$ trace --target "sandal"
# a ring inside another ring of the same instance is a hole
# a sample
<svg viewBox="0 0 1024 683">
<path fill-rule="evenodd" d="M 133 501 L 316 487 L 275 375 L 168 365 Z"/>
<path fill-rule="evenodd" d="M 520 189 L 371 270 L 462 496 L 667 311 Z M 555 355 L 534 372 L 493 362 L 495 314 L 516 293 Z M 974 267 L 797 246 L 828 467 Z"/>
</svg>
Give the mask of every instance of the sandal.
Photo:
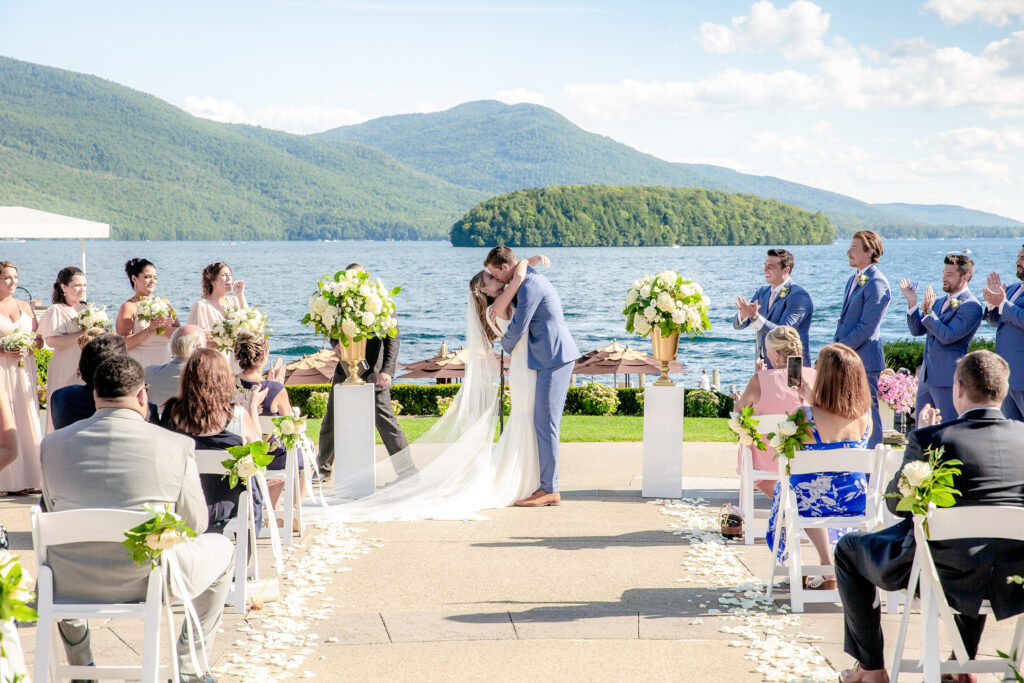
<svg viewBox="0 0 1024 683">
<path fill-rule="evenodd" d="M 821 576 L 809 576 L 804 578 L 804 589 L 811 590 L 833 590 L 837 589 L 837 581 L 835 578 L 827 579 Z"/>
<path fill-rule="evenodd" d="M 721 534 L 727 538 L 734 538 L 743 536 L 743 529 L 744 519 L 741 511 L 733 505 L 726 503 L 721 506 L 719 510 L 718 519 Z"/>
</svg>

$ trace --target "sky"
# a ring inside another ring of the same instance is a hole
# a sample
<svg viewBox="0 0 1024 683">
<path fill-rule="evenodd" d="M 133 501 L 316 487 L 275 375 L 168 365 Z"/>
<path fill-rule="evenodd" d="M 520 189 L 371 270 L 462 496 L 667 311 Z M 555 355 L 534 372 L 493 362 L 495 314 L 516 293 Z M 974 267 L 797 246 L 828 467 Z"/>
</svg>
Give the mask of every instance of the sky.
<svg viewBox="0 0 1024 683">
<path fill-rule="evenodd" d="M 306 134 L 392 114 L 438 111 L 480 98 L 537 103 L 553 108 L 579 126 L 670 161 L 718 164 L 748 173 L 776 176 L 875 202 L 958 204 L 1024 220 L 1024 0 L 887 0 L 764 2 L 717 0 L 594 2 L 583 0 L 470 1 L 218 0 L 163 2 L 0 0 L 0 55 L 102 77 L 161 98 L 197 116 Z"/>
</svg>

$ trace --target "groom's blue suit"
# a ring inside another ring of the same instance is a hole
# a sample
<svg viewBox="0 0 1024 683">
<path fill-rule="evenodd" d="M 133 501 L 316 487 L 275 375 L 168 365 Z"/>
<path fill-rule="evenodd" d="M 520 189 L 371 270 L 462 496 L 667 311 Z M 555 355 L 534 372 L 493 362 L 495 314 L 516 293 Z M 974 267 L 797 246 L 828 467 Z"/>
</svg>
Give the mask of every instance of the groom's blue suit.
<svg viewBox="0 0 1024 683">
<path fill-rule="evenodd" d="M 570 380 L 576 359 L 580 357 L 579 351 L 565 323 L 559 296 L 549 281 L 530 267 L 516 297 L 516 310 L 501 341 L 504 350 L 510 354 L 522 336 L 527 333 L 528 367 L 537 371 L 536 396 L 534 418 L 538 445 L 540 469 L 540 488 L 550 494 L 558 490 L 558 457 L 560 422 Z"/>
</svg>

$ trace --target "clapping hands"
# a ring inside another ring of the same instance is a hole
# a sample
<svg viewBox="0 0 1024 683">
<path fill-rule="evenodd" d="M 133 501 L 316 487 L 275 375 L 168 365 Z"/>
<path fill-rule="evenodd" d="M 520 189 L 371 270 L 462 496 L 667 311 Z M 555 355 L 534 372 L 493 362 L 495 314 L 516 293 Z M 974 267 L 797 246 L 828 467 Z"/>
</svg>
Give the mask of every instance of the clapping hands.
<svg viewBox="0 0 1024 683">
<path fill-rule="evenodd" d="M 988 277 L 986 281 L 986 285 L 983 291 L 983 297 L 988 304 L 994 307 L 998 307 L 1006 298 L 1006 288 L 1001 282 L 999 275 L 993 271 Z"/>
<path fill-rule="evenodd" d="M 927 403 L 921 408 L 920 413 L 917 417 L 917 428 L 920 428 L 940 424 L 942 420 L 941 413 L 938 409 Z"/>
<path fill-rule="evenodd" d="M 748 302 L 740 295 L 736 300 L 736 305 L 742 318 L 753 320 L 759 315 L 759 305 L 757 301 Z"/>
<path fill-rule="evenodd" d="M 936 296 L 930 284 L 925 291 L 921 305 L 921 311 L 922 315 L 927 315 L 931 313 L 933 305 L 936 299 Z"/>
<path fill-rule="evenodd" d="M 907 301 L 908 307 L 913 309 L 917 304 L 918 298 L 918 294 L 911 280 L 905 278 L 900 280 L 899 285 L 901 291 Z"/>
<path fill-rule="evenodd" d="M 270 381 L 274 381 L 284 384 L 285 374 L 282 358 L 278 358 L 272 367 L 268 370 L 267 379 Z"/>
</svg>

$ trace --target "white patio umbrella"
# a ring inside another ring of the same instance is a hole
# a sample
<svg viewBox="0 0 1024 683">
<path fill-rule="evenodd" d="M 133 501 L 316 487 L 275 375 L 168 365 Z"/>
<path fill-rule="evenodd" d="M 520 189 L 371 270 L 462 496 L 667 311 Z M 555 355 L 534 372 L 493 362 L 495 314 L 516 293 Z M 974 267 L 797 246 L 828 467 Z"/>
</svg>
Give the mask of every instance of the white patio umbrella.
<svg viewBox="0 0 1024 683">
<path fill-rule="evenodd" d="M 7 239 L 80 239 L 81 248 L 82 270 L 86 271 L 85 239 L 109 239 L 110 228 L 107 224 L 21 207 L 0 207 L 0 238 Z"/>
</svg>

